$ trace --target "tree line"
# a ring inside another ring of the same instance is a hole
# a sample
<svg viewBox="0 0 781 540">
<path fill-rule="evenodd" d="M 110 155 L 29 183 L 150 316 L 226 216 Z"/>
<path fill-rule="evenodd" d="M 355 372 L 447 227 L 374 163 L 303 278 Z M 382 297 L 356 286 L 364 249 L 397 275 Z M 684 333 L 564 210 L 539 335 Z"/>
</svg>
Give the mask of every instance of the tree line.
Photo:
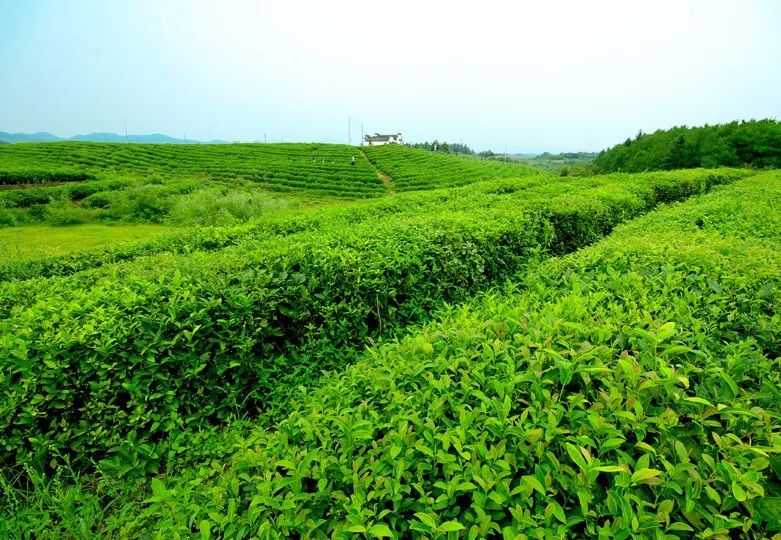
<svg viewBox="0 0 781 540">
<path fill-rule="evenodd" d="M 448 154 L 455 154 L 478 155 L 472 148 L 465 144 L 459 143 L 449 143 L 445 141 L 441 141 L 435 140 L 430 142 L 410 143 L 406 144 L 406 146 Z M 480 155 L 485 154 L 482 151 Z"/>
<path fill-rule="evenodd" d="M 701 167 L 710 168 L 722 166 L 749 166 L 761 168 L 781 168 L 781 123 L 773 119 L 734 121 L 726 124 L 706 125 L 699 127 L 677 126 L 667 130 L 659 130 L 651 134 L 646 134 L 641 131 L 633 138 L 599 153 L 594 163 L 600 172 L 622 171 L 627 172 L 637 172 L 649 170 L 668 170 Z"/>
</svg>

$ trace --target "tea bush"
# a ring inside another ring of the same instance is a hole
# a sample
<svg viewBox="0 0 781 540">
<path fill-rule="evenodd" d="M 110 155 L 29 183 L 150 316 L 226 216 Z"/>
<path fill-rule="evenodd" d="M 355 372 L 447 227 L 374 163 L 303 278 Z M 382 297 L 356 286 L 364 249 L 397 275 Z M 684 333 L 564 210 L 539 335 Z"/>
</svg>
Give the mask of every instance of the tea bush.
<svg viewBox="0 0 781 540">
<path fill-rule="evenodd" d="M 552 537 L 661 538 L 778 538 L 781 528 L 781 349 L 777 336 L 781 323 L 781 177 L 775 173 L 744 180 L 716 193 L 656 212 L 620 229 L 608 239 L 573 255 L 546 262 L 504 293 L 488 295 L 471 307 L 451 309 L 442 320 L 399 342 L 371 349 L 363 361 L 328 376 L 318 388 L 291 404 L 289 415 L 272 427 L 258 430 L 238 446 L 234 459 L 153 481 L 145 502 L 117 530 L 167 537 L 212 536 L 235 538 L 548 538 Z"/>
<path fill-rule="evenodd" d="M 516 273 L 547 251 L 570 252 L 610 232 L 613 226 L 654 208 L 659 186 L 666 186 L 665 197 L 684 198 L 746 174 L 740 171 L 690 171 L 686 173 L 606 176 L 574 181 L 507 181 L 471 187 L 462 192 L 439 192 L 341 210 L 312 229 L 248 239 L 222 250 L 178 255 L 167 253 L 60 278 L 8 285 L 0 290 L 0 357 L 5 375 L 0 381 L 4 401 L 0 410 L 0 458 L 6 467 L 28 464 L 42 469 L 66 459 L 77 469 L 94 460 L 140 462 L 142 470 L 157 468 L 167 449 L 166 437 L 244 416 L 254 417 L 269 407 L 283 408 L 289 389 L 316 379 L 321 371 L 343 366 L 368 339 L 391 335 L 408 323 L 424 320 L 430 311 L 444 302 L 457 302 Z"/>
<path fill-rule="evenodd" d="M 95 175 L 86 172 L 74 170 L 40 170 L 21 168 L 19 169 L 8 169 L 4 170 L 0 169 L 0 185 L 30 184 L 64 182 L 75 182 L 95 179 Z"/>
<path fill-rule="evenodd" d="M 108 178 L 100 180 L 56 186 L 34 187 L 26 189 L 10 189 L 0 191 L 0 204 L 8 208 L 28 208 L 35 204 L 47 204 L 53 200 L 66 198 L 72 201 L 79 201 L 87 198 L 91 195 L 100 192 L 111 192 L 125 189 L 133 185 L 139 184 L 140 180 L 124 178 L 120 179 L 114 178 Z"/>
</svg>

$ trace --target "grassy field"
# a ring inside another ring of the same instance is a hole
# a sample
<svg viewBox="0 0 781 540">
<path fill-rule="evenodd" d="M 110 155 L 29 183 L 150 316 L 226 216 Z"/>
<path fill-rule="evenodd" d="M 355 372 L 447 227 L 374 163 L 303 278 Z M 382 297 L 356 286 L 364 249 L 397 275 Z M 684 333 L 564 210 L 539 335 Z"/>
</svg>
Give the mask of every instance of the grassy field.
<svg viewBox="0 0 781 540">
<path fill-rule="evenodd" d="M 781 326 L 781 173 L 734 169 L 705 169 L 568 177 L 539 173 L 519 164 L 481 161 L 398 147 L 358 148 L 323 145 L 166 146 L 57 143 L 0 148 L 0 166 L 12 188 L 0 190 L 6 224 L 0 231 L 0 500 L 0 537 L 73 538 L 541 538 L 546 537 L 767 538 L 781 532 L 781 390 L 778 331 Z M 335 162 L 355 153 L 358 164 L 343 178 Z"/>
<path fill-rule="evenodd" d="M 63 227 L 33 226 L 0 228 L 0 258 L 7 262 L 59 256 L 102 248 L 108 248 L 149 239 L 172 229 L 159 225 L 132 224 L 128 225 L 106 225 L 92 224 Z"/>
</svg>

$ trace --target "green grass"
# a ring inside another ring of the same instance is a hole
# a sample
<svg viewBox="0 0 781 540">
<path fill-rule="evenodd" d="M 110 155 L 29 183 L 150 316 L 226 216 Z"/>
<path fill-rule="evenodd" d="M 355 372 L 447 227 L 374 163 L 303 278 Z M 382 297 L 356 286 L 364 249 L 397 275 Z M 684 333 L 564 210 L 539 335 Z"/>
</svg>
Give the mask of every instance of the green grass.
<svg viewBox="0 0 781 540">
<path fill-rule="evenodd" d="M 84 251 L 109 248 L 149 239 L 172 230 L 168 227 L 157 225 L 110 225 L 90 224 L 64 227 L 38 226 L 29 226 L 9 228 L 0 228 L 0 258 L 7 262 L 16 262 L 45 257 L 55 257 Z"/>
<path fill-rule="evenodd" d="M 215 453 L 199 467 L 174 468 L 148 482 L 145 490 L 114 479 L 68 479 L 67 467 L 54 481 L 30 478 L 29 490 L 7 484 L 2 525 L 10 536 L 33 530 L 36 537 L 78 536 L 221 537 L 399 538 L 636 537 L 770 538 L 781 529 L 781 406 L 778 329 L 781 324 L 781 177 L 775 172 L 746 179 L 622 225 L 606 239 L 570 255 L 541 262 L 500 290 L 444 312 L 438 320 L 398 342 L 372 347 L 356 365 L 326 375 L 315 388 L 303 389 L 280 420 L 247 434 L 246 426 L 213 439 L 197 439 L 198 449 Z"/>
</svg>

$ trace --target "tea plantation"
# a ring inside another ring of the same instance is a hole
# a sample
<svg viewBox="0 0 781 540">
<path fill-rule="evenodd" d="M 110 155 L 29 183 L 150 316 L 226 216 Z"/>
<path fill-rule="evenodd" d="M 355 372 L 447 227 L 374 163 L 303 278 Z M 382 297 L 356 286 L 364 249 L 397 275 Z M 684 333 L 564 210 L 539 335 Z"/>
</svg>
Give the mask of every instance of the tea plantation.
<svg viewBox="0 0 781 540">
<path fill-rule="evenodd" d="M 290 406 L 288 414 L 271 428 L 251 432 L 230 459 L 151 482 L 151 495 L 138 512 L 136 527 L 186 535 L 196 531 L 218 531 L 228 537 L 397 537 L 525 538 L 602 536 L 614 538 L 769 537 L 781 527 L 781 441 L 779 317 L 781 266 L 781 186 L 778 173 L 751 178 L 715 193 L 650 215 L 620 229 L 608 239 L 575 254 L 543 263 L 502 291 L 486 295 L 466 307 L 449 309 L 438 321 L 396 343 L 371 349 L 363 361 L 326 377 L 321 386 Z"/>
<path fill-rule="evenodd" d="M 378 153 L 342 145 L 318 144 L 269 144 L 171 145 L 60 142 L 3 145 L 0 154 L 0 227 L 31 224 L 68 225 L 91 223 L 159 223 L 178 226 L 228 226 L 246 222 L 264 213 L 277 214 L 280 210 L 326 204 L 339 201 L 380 197 L 398 191 L 427 189 L 467 184 L 493 178 L 514 178 L 536 175 L 537 171 L 515 164 L 503 164 L 440 155 L 395 145 Z M 398 186 L 392 176 L 399 173 Z"/>
<path fill-rule="evenodd" d="M 19 144 L 4 146 L 0 152 L 0 168 L 10 171 L 17 171 L 16 178 L 22 178 L 22 171 L 28 171 L 28 184 L 47 177 L 37 170 L 49 168 L 66 168 L 86 174 L 105 173 L 145 175 L 157 174 L 169 178 L 208 178 L 214 180 L 230 180 L 241 178 L 271 190 L 306 190 L 330 195 L 363 197 L 383 194 L 384 188 L 366 159 L 356 159 L 356 165 L 350 165 L 351 156 L 361 157 L 352 147 L 338 145 L 296 144 L 159 145 L 62 142 L 63 143 Z M 70 180 L 75 174 L 49 175 L 50 179 Z M 9 183 L 9 173 L 1 173 L 0 180 Z"/>
<path fill-rule="evenodd" d="M 399 191 L 409 191 L 430 189 L 434 187 L 455 187 L 486 180 L 525 176 L 537 173 L 534 169 L 516 162 L 503 163 L 496 161 L 486 161 L 467 156 L 463 157 L 441 154 L 421 149 L 401 148 L 395 145 L 364 148 L 364 152 L 370 162 L 393 179 L 394 186 Z"/>
<path fill-rule="evenodd" d="M 535 173 L 523 165 L 481 161 L 400 147 L 358 148 L 334 145 L 140 145 L 52 143 L 0 147 L 0 180 L 13 186 L 0 191 L 8 222 L 43 223 L 71 211 L 94 223 L 164 223 L 167 232 L 102 247 L 5 258 L 0 267 L 0 538 L 689 538 L 770 538 L 781 533 L 781 173 L 734 169 L 699 169 L 572 178 Z M 156 221 L 139 218 L 136 210 L 166 202 Z"/>
</svg>

